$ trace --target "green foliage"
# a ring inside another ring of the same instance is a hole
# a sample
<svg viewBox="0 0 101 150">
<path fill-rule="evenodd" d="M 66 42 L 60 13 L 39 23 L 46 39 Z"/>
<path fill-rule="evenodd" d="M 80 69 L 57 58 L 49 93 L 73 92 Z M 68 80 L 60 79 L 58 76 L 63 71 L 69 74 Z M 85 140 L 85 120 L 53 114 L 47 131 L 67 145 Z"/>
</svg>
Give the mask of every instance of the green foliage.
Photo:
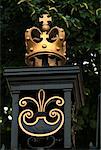
<svg viewBox="0 0 101 150">
<path fill-rule="evenodd" d="M 99 92 L 99 68 L 100 70 L 99 61 L 99 54 L 101 54 L 100 47 L 101 47 L 99 34 L 100 30 L 101 8 L 99 8 L 99 4 L 97 0 L 67 0 L 23 0 L 17 1 L 19 0 L 1 0 L 0 11 L 1 9 L 1 18 L 0 22 L 1 26 L 1 40 L 2 46 L 1 44 L 2 52 L 2 65 L 0 68 L 11 66 L 25 66 L 24 59 L 25 48 L 24 39 L 24 33 L 26 29 L 34 25 L 35 26 L 37 25 L 38 17 L 43 13 L 49 13 L 53 18 L 53 24 L 64 28 L 66 32 L 66 37 L 68 45 L 67 48 L 68 52 L 67 53 L 68 58 L 67 64 L 76 65 L 74 64 L 80 65 L 83 76 L 84 86 L 85 102 L 85 106 L 82 107 L 79 112 L 74 118 L 74 123 L 79 131 L 80 129 L 82 133 L 86 128 L 90 135 L 95 135 L 96 121 L 96 112 L 97 100 Z M 81 139 L 85 139 L 86 135 Z M 2 105 L 5 106 L 5 104 Z"/>
</svg>

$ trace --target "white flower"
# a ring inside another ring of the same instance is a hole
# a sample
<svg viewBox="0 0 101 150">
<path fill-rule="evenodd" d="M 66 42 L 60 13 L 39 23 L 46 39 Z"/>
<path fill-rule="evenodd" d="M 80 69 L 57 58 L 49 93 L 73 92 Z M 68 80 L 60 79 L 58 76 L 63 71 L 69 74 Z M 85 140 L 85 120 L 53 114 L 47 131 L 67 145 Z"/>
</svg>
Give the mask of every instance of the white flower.
<svg viewBox="0 0 101 150">
<path fill-rule="evenodd" d="M 8 117 L 9 120 L 12 120 L 12 116 L 10 114 Z"/>
<path fill-rule="evenodd" d="M 97 70 L 95 73 L 96 74 L 98 74 Z"/>
<path fill-rule="evenodd" d="M 9 108 L 5 106 L 4 109 L 4 111 L 7 111 L 8 109 Z"/>
<path fill-rule="evenodd" d="M 95 66 L 94 71 L 97 71 L 97 68 Z"/>
<path fill-rule="evenodd" d="M 2 120 L 0 120 L 0 123 L 2 123 Z"/>
<path fill-rule="evenodd" d="M 88 61 L 84 61 L 83 64 L 84 65 L 89 64 L 89 62 Z"/>
</svg>

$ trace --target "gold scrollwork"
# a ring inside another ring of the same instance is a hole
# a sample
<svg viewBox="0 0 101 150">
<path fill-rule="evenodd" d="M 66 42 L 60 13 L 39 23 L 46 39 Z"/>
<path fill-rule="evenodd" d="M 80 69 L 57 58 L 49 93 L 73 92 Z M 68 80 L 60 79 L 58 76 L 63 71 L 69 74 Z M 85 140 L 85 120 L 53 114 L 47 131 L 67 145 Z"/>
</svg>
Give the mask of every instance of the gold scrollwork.
<svg viewBox="0 0 101 150">
<path fill-rule="evenodd" d="M 19 115 L 18 120 L 19 125 L 22 130 L 22 131 L 31 136 L 40 137 L 50 136 L 50 135 L 54 134 L 59 131 L 62 126 L 63 126 L 64 120 L 64 115 L 62 111 L 58 108 L 54 108 L 49 111 L 49 116 L 54 119 L 55 117 L 55 121 L 53 122 L 49 122 L 47 119 L 45 115 L 37 116 L 34 122 L 28 122 L 28 118 L 30 120 L 31 118 L 31 121 L 34 116 L 34 114 L 32 110 L 28 109 L 23 110 Z M 29 97 L 25 97 L 20 100 L 19 103 L 20 106 L 23 107 L 27 106 L 27 103 L 30 101 L 34 102 L 36 105 L 38 109 L 38 112 L 45 112 L 45 110 L 48 104 L 49 104 L 54 101 L 55 101 L 57 106 L 63 106 L 64 102 L 64 99 L 62 97 L 58 96 L 54 96 L 45 101 L 45 92 L 42 88 L 40 91 L 39 89 L 38 96 L 39 102 L 37 102 L 37 100 L 33 98 Z M 41 129 L 38 129 L 38 134 L 36 131 L 34 133 L 34 125 L 36 129 L 37 128 L 38 128 L 40 123 L 41 123 Z M 45 130 L 43 133 L 42 131 L 47 125 L 48 130 Z M 33 131 L 30 131 L 28 128 L 31 127 L 33 128 Z M 26 127 L 27 126 L 27 129 Z"/>
</svg>

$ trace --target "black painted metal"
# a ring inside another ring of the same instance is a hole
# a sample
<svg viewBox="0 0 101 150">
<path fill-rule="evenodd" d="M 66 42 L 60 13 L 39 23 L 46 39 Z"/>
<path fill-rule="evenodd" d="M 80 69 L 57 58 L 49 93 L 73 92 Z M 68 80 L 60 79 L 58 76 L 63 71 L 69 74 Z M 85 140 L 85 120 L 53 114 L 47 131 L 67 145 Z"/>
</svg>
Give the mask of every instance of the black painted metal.
<svg viewBox="0 0 101 150">
<path fill-rule="evenodd" d="M 13 112 L 12 113 L 13 119 L 11 127 L 11 146 L 12 150 L 15 149 L 13 150 L 17 150 L 16 149 L 18 146 L 18 121 L 17 121 L 19 109 L 18 104 L 19 95 L 19 91 L 13 91 L 12 94 L 12 100 L 13 98 L 12 104 Z"/>
<path fill-rule="evenodd" d="M 64 148 L 68 148 L 72 147 L 71 138 L 71 89 L 64 89 L 64 97 L 65 101 L 64 110 L 65 116 L 64 131 Z"/>
<path fill-rule="evenodd" d="M 97 115 L 97 121 L 96 134 L 96 148 L 101 149 L 101 92 L 98 97 L 98 102 Z"/>
<path fill-rule="evenodd" d="M 61 90 L 63 85 L 65 89 L 68 81 L 68 86 L 72 87 L 71 83 L 73 83 L 75 96 L 77 103 L 78 108 L 81 104 L 81 103 L 84 104 L 84 101 L 82 91 L 82 82 L 80 76 L 80 70 L 78 66 L 68 66 L 64 67 L 56 67 L 34 68 L 27 68 L 29 67 L 21 68 L 5 68 L 4 70 L 4 74 L 8 81 L 9 81 L 10 85 L 11 91 L 18 90 L 28 90 L 29 88 L 33 90 L 34 87 L 34 89 L 38 89 L 42 88 L 45 89 L 50 88 L 48 89 L 52 88 L 52 85 L 55 84 L 55 89 L 60 87 Z M 61 87 L 59 86 L 61 83 Z"/>
<path fill-rule="evenodd" d="M 4 71 L 4 76 L 6 77 L 10 91 L 12 95 L 12 99 L 13 115 L 11 134 L 11 150 L 18 149 L 18 126 L 17 124 L 18 110 L 19 92 L 24 91 L 37 90 L 41 89 L 41 88 L 45 90 L 45 89 L 54 90 L 58 89 L 63 90 L 64 94 L 65 103 L 64 108 L 65 119 L 64 130 L 64 148 L 70 148 L 72 147 L 71 138 L 71 92 L 73 91 L 76 103 L 76 106 L 77 110 L 80 106 L 80 105 L 84 104 L 83 94 L 82 89 L 82 83 L 80 75 L 80 70 L 78 66 L 65 66 L 61 67 L 56 67 L 32 68 L 27 67 L 17 68 L 5 68 Z"/>
</svg>

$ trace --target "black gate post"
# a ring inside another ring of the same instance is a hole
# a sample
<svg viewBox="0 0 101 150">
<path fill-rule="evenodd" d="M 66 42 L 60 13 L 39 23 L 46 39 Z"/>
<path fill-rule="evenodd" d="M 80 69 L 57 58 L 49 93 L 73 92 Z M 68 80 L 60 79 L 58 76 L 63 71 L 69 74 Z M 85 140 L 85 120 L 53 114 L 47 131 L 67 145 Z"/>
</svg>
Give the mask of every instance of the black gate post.
<svg viewBox="0 0 101 150">
<path fill-rule="evenodd" d="M 101 149 L 101 92 L 98 97 L 97 111 L 97 119 L 96 132 L 96 148 L 97 148 Z"/>
<path fill-rule="evenodd" d="M 21 95 L 23 92 L 23 90 L 26 94 L 27 96 L 27 92 L 34 91 L 42 89 L 46 91 L 57 90 L 57 92 L 61 91 L 62 95 L 61 95 L 64 100 L 63 112 L 64 114 L 64 126 L 63 124 L 64 131 L 62 130 L 64 133 L 62 134 L 64 134 L 62 138 L 63 140 L 62 145 L 63 149 L 71 149 L 72 147 L 72 133 L 71 117 L 72 97 L 73 99 L 72 95 L 74 96 L 73 103 L 74 101 L 77 103 L 82 104 L 83 102 L 82 96 L 82 92 L 80 89 L 81 86 L 80 85 L 81 81 L 79 77 L 78 79 L 78 74 L 80 74 L 80 70 L 78 66 L 63 66 L 65 67 L 60 67 L 46 68 L 48 67 L 40 68 L 27 68 L 29 67 L 23 68 L 5 68 L 4 72 L 4 76 L 5 76 L 9 84 L 11 95 L 12 93 L 12 108 L 13 106 L 12 117 L 13 117 L 11 131 L 11 150 L 18 150 L 20 147 L 23 148 L 23 142 L 21 141 L 20 140 L 19 136 L 21 131 L 18 132 L 18 120 L 19 114 L 22 112 L 19 112 L 19 108 L 18 104 L 20 100 L 19 93 L 21 97 Z M 39 150 L 44 149 L 45 144 L 48 144 L 46 143 L 42 143 L 44 144 L 43 148 L 41 145 L 38 145 L 37 149 Z M 58 96 L 58 93 L 55 94 Z M 23 133 L 26 135 L 24 132 Z"/>
<path fill-rule="evenodd" d="M 66 89 L 62 90 L 64 91 L 64 98 L 65 102 L 64 109 L 65 120 L 64 127 L 64 148 L 70 148 L 72 144 L 71 143 L 71 89 Z"/>
<path fill-rule="evenodd" d="M 100 121 L 99 119 L 100 125 L 100 149 L 101 147 L 101 93 L 99 97 L 100 101 Z"/>
<path fill-rule="evenodd" d="M 17 150 L 18 148 L 18 119 L 19 107 L 18 107 L 19 93 L 21 91 L 12 91 L 12 109 L 13 109 L 12 113 L 13 119 L 12 118 L 11 132 L 11 150 Z"/>
</svg>

